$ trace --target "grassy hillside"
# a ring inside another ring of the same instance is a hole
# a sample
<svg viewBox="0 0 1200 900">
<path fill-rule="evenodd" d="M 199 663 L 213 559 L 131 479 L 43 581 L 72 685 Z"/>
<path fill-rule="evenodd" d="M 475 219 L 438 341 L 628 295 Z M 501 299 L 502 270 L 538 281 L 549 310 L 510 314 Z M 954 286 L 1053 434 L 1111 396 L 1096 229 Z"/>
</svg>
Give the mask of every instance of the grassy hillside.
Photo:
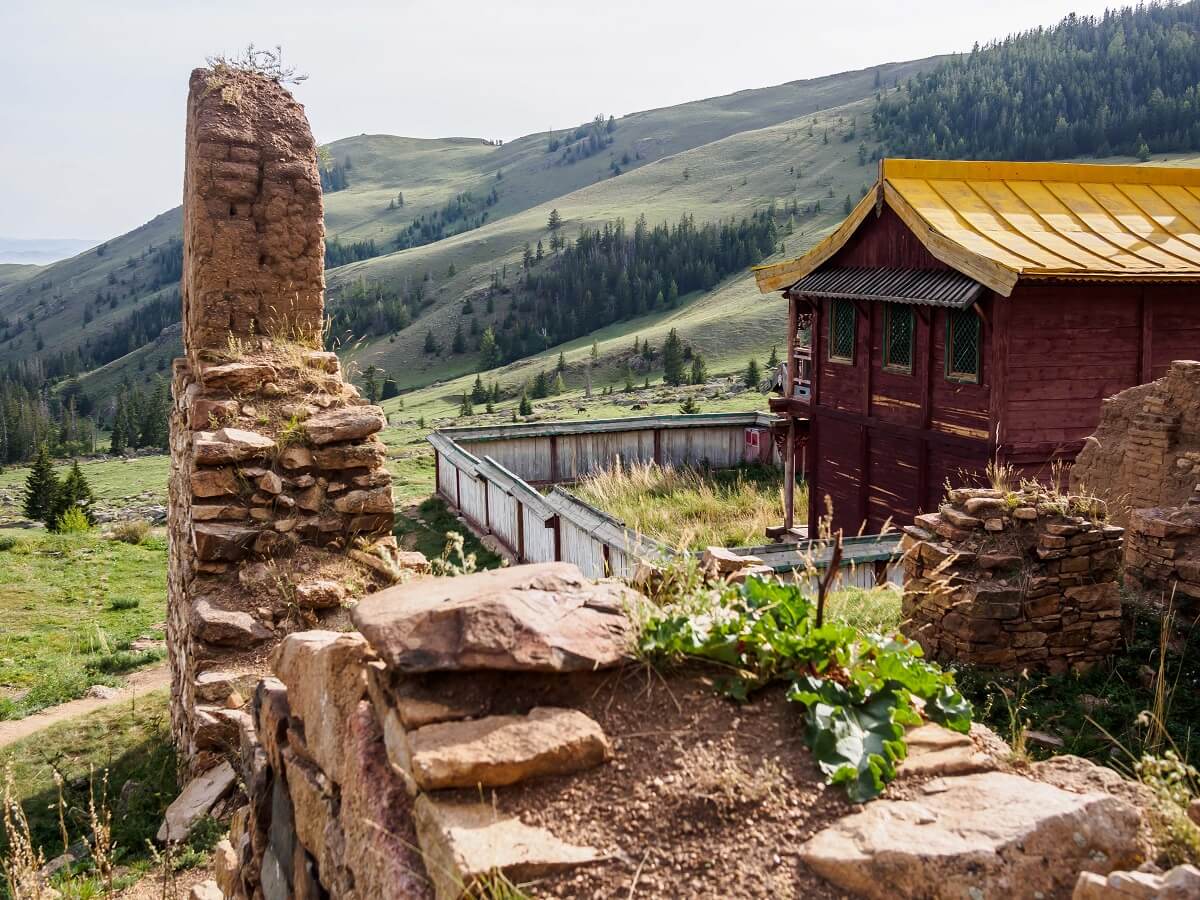
<svg viewBox="0 0 1200 900">
<path fill-rule="evenodd" d="M 641 213 L 653 224 L 691 214 L 699 223 L 744 216 L 773 203 L 809 207 L 819 201 L 821 213 L 798 217 L 783 240 L 786 252 L 799 253 L 842 218 L 846 195 L 856 201 L 876 175 L 872 164 L 859 165 L 857 139 L 845 140 L 857 123 L 861 132 L 873 101 L 863 100 L 765 128 L 744 132 L 650 163 L 634 171 L 593 184 L 466 233 L 432 244 L 344 266 L 330 273 L 330 291 L 333 296 L 357 279 L 388 284 L 417 281 L 431 272 L 435 304 L 405 330 L 366 341 L 346 354 L 361 368 L 373 363 L 393 374 L 402 387 L 419 386 L 443 377 L 475 371 L 475 354 L 431 356 L 422 352 L 425 334 L 432 329 L 445 349 L 461 316 L 461 298 L 486 287 L 494 272 L 506 265 L 515 276 L 525 242 L 548 241 L 547 219 L 552 208 L 558 209 L 569 237 L 585 226 L 596 227 L 620 217 L 631 223 Z M 607 335 L 621 339 L 645 328 L 649 336 L 677 326 L 697 344 L 710 346 L 715 361 L 762 348 L 771 339 L 756 322 L 771 315 L 768 301 L 760 298 L 745 273 L 673 312 L 610 327 L 595 336 L 603 343 Z M 479 328 L 503 318 L 508 300 L 500 299 L 492 315 L 485 315 L 475 302 Z M 787 220 L 780 216 L 781 229 L 787 231 Z"/>
<path fill-rule="evenodd" d="M 22 264 L 10 263 L 8 264 L 0 264 L 0 288 L 10 284 L 13 284 L 33 276 L 42 267 L 34 264 Z"/>
<path fill-rule="evenodd" d="M 468 137 L 433 140 L 364 135 L 335 142 L 327 147 L 335 161 L 352 160 L 348 188 L 325 195 L 328 236 L 344 243 L 374 238 L 382 250 L 416 217 L 430 216 L 459 194 L 470 192 L 480 200 L 495 189 L 497 201 L 487 209 L 489 227 L 523 211 L 538 210 L 528 222 L 546 218 L 539 205 L 611 178 L 613 162 L 628 174 L 685 151 L 749 129 L 757 129 L 874 94 L 876 81 L 889 86 L 933 62 L 929 60 L 892 64 L 631 114 L 615 121 L 611 145 L 592 156 L 567 164 L 561 160 L 564 150 L 549 154 L 550 133 L 534 134 L 499 146 Z M 127 326 L 139 309 L 171 295 L 174 283 L 154 287 L 150 248 L 161 248 L 180 232 L 180 210 L 176 208 L 99 248 L 42 269 L 18 282 L 0 280 L 0 364 L 66 353 Z M 105 396 L 119 379 L 148 380 L 179 352 L 178 335 L 170 330 L 85 379 L 85 386 L 93 395 Z M 650 219 L 674 218 L 681 204 L 660 211 L 653 206 L 655 190 L 643 191 L 637 198 Z M 511 251 L 507 238 L 495 242 L 494 265 L 478 259 L 475 271 L 485 278 Z M 410 252 L 401 269 L 434 263 L 438 260 Z M 373 278 L 400 272 L 394 261 L 370 271 Z M 330 274 L 331 285 L 363 273 L 355 266 L 351 275 Z M 388 210 L 388 201 L 404 193 L 405 207 Z M 23 323 L 4 340 L 4 323 Z M 628 212 L 631 203 L 618 201 L 613 207 Z M 711 218 L 702 210 L 693 210 L 700 221 Z"/>
</svg>

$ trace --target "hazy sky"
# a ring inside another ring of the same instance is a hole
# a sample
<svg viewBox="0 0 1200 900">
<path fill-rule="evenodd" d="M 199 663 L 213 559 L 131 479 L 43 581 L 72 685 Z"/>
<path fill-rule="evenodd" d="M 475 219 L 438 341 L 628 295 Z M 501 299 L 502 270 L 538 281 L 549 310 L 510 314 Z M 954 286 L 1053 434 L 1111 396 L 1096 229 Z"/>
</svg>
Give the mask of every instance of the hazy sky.
<svg viewBox="0 0 1200 900">
<path fill-rule="evenodd" d="M 0 32 L 6 40 L 0 59 L 0 236 L 104 238 L 124 232 L 180 202 L 184 108 L 189 71 L 214 53 L 234 53 L 251 41 L 260 46 L 283 45 L 285 58 L 311 77 L 296 89 L 320 143 L 363 132 L 425 137 L 470 136 L 504 139 L 585 121 L 597 113 L 621 114 L 740 90 L 957 50 L 1028 27 L 1055 22 L 1068 12 L 1099 13 L 1107 4 L 1093 0 L 865 0 L 766 2 L 762 0 L 554 0 L 397 0 L 391 3 L 348 0 L 0 0 Z"/>
</svg>

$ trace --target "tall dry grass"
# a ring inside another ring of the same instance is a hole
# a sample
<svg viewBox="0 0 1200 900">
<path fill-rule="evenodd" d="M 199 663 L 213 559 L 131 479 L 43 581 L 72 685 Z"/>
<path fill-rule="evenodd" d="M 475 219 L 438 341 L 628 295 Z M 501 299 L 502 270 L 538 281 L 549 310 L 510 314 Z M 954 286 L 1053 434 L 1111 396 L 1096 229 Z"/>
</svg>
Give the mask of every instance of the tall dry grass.
<svg viewBox="0 0 1200 900">
<path fill-rule="evenodd" d="M 585 478 L 573 490 L 580 498 L 622 520 L 630 529 L 676 548 L 701 549 L 709 545 L 742 546 L 765 543 L 765 528 L 782 523 L 783 511 L 781 475 L 777 470 L 760 467 L 713 471 L 638 462 L 618 465 Z M 796 485 L 796 510 L 807 509 L 806 491 L 803 485 Z"/>
</svg>

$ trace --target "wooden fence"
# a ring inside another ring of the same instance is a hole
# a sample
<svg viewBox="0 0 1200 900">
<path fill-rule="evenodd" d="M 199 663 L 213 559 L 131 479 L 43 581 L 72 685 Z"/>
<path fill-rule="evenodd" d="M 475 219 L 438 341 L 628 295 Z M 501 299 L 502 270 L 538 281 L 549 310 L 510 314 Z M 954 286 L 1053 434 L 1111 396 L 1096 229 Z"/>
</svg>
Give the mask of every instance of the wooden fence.
<svg viewBox="0 0 1200 900">
<path fill-rule="evenodd" d="M 628 419 L 443 429 L 427 436 L 435 452 L 436 492 L 478 530 L 492 534 L 520 562 L 570 561 L 589 577 L 633 577 L 641 561 L 660 563 L 677 552 L 663 543 L 632 532 L 623 522 L 576 497 L 561 486 L 619 462 L 626 463 L 654 461 L 664 465 L 690 465 L 726 468 L 748 463 L 778 464 L 778 456 L 769 432 L 772 417 L 758 412 L 683 416 L 654 416 Z M 865 536 L 846 540 L 841 576 L 842 584 L 868 587 L 886 580 L 900 581 L 896 536 Z M 758 556 L 783 575 L 812 564 L 819 571 L 829 564 L 829 549 L 817 541 L 738 549 L 734 552 Z M 534 486 L 553 486 L 545 494 Z"/>
</svg>

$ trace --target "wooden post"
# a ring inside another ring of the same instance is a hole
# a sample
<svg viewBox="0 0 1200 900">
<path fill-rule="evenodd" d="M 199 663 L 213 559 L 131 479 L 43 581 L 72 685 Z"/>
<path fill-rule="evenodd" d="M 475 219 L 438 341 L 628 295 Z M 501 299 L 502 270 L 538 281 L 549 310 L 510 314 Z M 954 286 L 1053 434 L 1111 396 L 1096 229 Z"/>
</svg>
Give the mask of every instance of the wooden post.
<svg viewBox="0 0 1200 900">
<path fill-rule="evenodd" d="M 560 517 L 556 514 L 547 521 L 546 526 L 553 529 L 553 543 L 554 547 L 553 558 L 554 561 L 561 561 L 561 538 Z"/>
<path fill-rule="evenodd" d="M 442 493 L 440 481 L 440 452 L 435 451 L 434 457 L 435 467 L 435 495 L 439 495 Z"/>
<path fill-rule="evenodd" d="M 824 301 L 817 300 L 812 303 L 811 342 L 812 371 L 810 392 L 811 396 L 810 403 L 813 408 L 819 404 L 820 398 L 821 374 L 824 361 L 822 357 L 822 318 L 821 313 Z"/>
<path fill-rule="evenodd" d="M 559 480 L 559 468 L 558 453 L 557 436 L 552 435 L 549 439 L 550 451 L 549 449 L 550 465 L 550 479 L 551 483 L 557 483 Z"/>
<path fill-rule="evenodd" d="M 486 478 L 478 475 L 478 479 L 482 486 L 484 501 L 484 529 L 485 533 L 491 533 L 490 520 L 490 507 L 489 484 Z"/>
<path fill-rule="evenodd" d="M 658 465 L 662 466 L 662 438 L 661 429 L 655 428 L 653 431 L 653 461 Z"/>
<path fill-rule="evenodd" d="M 794 523 L 795 463 L 795 442 L 796 418 L 789 412 L 787 433 L 785 445 L 785 458 L 784 462 L 785 476 L 785 516 L 784 523 L 785 531 L 790 531 Z"/>
<path fill-rule="evenodd" d="M 455 486 L 456 490 L 455 505 L 458 510 L 462 513 L 461 496 L 461 470 L 455 465 Z"/>
<path fill-rule="evenodd" d="M 798 302 L 789 292 L 787 296 L 788 300 L 788 322 L 786 360 L 786 383 L 784 389 L 784 396 L 789 399 L 794 396 L 794 388 L 797 376 L 796 349 L 796 334 L 798 327 Z"/>
<path fill-rule="evenodd" d="M 524 506 L 522 501 L 517 500 L 517 556 L 519 562 L 526 562 L 525 547 Z"/>
</svg>

